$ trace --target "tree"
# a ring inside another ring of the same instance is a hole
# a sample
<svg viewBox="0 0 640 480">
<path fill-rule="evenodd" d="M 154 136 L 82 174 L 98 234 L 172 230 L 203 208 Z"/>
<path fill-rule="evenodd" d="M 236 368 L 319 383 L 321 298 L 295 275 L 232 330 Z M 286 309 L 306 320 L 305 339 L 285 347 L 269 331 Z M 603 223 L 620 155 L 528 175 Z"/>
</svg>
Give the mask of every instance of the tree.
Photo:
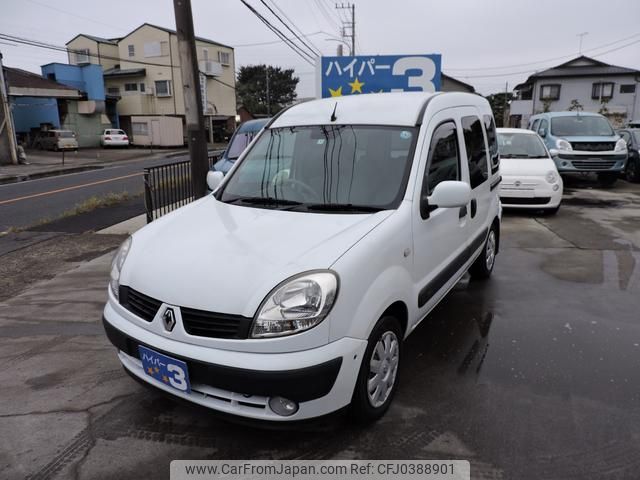
<svg viewBox="0 0 640 480">
<path fill-rule="evenodd" d="M 274 114 L 296 99 L 296 87 L 299 81 L 298 77 L 293 76 L 294 69 L 283 69 L 279 67 L 270 66 L 262 65 L 244 66 L 240 68 L 236 85 L 238 101 L 247 108 L 250 112 L 258 114 Z M 267 90 L 267 74 L 268 78 L 268 93 Z"/>
<path fill-rule="evenodd" d="M 583 110 L 584 109 L 582 104 L 576 99 L 572 99 L 570 105 L 568 108 L 568 111 L 577 111 L 579 112 Z"/>
<path fill-rule="evenodd" d="M 499 93 L 491 94 L 486 97 L 492 109 L 496 123 L 497 127 L 508 126 L 503 124 L 505 107 L 505 103 L 507 106 L 507 110 L 510 102 L 515 99 L 515 95 L 511 92 L 501 92 Z M 506 96 L 506 103 L 505 100 L 505 94 Z"/>
</svg>

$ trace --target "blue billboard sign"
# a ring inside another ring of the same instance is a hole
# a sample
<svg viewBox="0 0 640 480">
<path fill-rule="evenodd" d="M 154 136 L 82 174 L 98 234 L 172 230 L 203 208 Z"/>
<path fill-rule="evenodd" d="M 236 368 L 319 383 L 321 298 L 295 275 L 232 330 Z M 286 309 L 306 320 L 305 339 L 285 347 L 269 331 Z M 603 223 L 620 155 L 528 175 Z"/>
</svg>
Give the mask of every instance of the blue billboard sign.
<svg viewBox="0 0 640 480">
<path fill-rule="evenodd" d="M 334 97 L 355 94 L 400 91 L 419 91 L 432 92 L 439 91 L 441 87 L 441 54 L 426 54 L 424 55 L 392 55 L 346 56 L 322 57 L 321 62 L 320 81 L 321 97 Z"/>
</svg>

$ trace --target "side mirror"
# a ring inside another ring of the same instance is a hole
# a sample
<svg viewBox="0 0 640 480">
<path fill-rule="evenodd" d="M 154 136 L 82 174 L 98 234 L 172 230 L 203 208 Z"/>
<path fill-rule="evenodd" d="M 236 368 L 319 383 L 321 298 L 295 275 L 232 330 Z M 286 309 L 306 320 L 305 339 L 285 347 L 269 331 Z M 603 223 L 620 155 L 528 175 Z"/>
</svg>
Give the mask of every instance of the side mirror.
<svg viewBox="0 0 640 480">
<path fill-rule="evenodd" d="M 555 149 L 549 149 L 549 152 L 552 157 L 556 157 L 559 153 L 559 150 Z"/>
<path fill-rule="evenodd" d="M 538 130 L 538 134 L 543 138 L 546 137 L 546 129 L 542 128 Z"/>
<path fill-rule="evenodd" d="M 470 202 L 471 196 L 471 190 L 468 183 L 460 181 L 443 181 L 438 183 L 429 197 L 421 196 L 420 212 L 423 219 L 428 218 L 430 211 L 439 208 L 460 208 L 465 206 Z"/>
<path fill-rule="evenodd" d="M 219 186 L 222 182 L 224 178 L 224 173 L 217 171 L 212 171 L 210 170 L 207 174 L 207 179 L 206 177 L 208 187 L 211 191 L 215 191 Z"/>
</svg>

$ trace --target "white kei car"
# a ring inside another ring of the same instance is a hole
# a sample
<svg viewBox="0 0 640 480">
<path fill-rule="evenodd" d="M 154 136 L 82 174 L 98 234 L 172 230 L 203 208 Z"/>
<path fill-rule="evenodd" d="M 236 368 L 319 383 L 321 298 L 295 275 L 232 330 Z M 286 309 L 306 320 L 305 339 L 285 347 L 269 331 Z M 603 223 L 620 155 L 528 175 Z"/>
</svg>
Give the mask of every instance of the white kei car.
<svg viewBox="0 0 640 480">
<path fill-rule="evenodd" d="M 322 99 L 291 106 L 272 119 L 239 158 L 225 178 L 221 172 L 209 172 L 207 181 L 213 193 L 150 223 L 124 242 L 113 261 L 107 304 L 102 315 L 105 330 L 128 374 L 180 398 L 226 413 L 269 421 L 294 421 L 320 416 L 350 406 L 355 418 L 371 422 L 385 413 L 396 391 L 403 341 L 468 270 L 477 279 L 491 275 L 499 245 L 501 211 L 496 188 L 499 182 L 496 133 L 491 108 L 484 98 L 473 94 L 412 92 L 373 94 Z"/>
<path fill-rule="evenodd" d="M 531 130 L 512 128 L 497 128 L 500 159 L 500 169 L 502 177 L 499 193 L 502 204 L 505 208 L 541 210 L 554 215 L 559 210 L 563 192 L 563 182 L 555 164 L 539 135 Z"/>
<path fill-rule="evenodd" d="M 106 129 L 101 137 L 101 144 L 103 147 L 120 146 L 130 146 L 129 138 L 124 130 L 118 129 Z"/>
</svg>

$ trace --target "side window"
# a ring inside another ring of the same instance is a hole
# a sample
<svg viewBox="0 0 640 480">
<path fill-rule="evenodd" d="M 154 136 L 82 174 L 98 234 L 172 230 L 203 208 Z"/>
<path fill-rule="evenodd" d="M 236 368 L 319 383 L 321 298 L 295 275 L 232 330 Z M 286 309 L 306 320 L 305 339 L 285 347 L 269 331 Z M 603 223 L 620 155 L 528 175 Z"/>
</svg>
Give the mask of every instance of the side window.
<svg viewBox="0 0 640 480">
<path fill-rule="evenodd" d="M 491 115 L 484 115 L 483 118 L 487 136 L 488 145 L 491 169 L 491 173 L 494 174 L 499 170 L 499 155 L 498 148 L 497 137 L 494 119 Z"/>
<path fill-rule="evenodd" d="M 540 122 L 539 118 L 538 120 L 537 118 L 533 123 L 530 128 L 531 130 L 537 132 L 537 128 Z"/>
<path fill-rule="evenodd" d="M 542 136 L 549 132 L 548 131 L 548 123 L 546 119 L 542 119 L 540 122 L 538 129 L 534 131 Z"/>
<path fill-rule="evenodd" d="M 473 189 L 480 185 L 488 179 L 488 175 L 487 154 L 485 148 L 484 138 L 481 121 L 477 116 L 467 116 L 462 118 L 462 125 L 468 163 L 469 167 L 470 183 L 471 188 Z"/>
<path fill-rule="evenodd" d="M 459 180 L 460 160 L 459 148 L 455 123 L 452 121 L 447 121 L 437 127 L 433 134 L 429 150 L 429 155 L 422 189 L 423 195 L 430 195 L 438 183 L 447 180 Z"/>
</svg>

